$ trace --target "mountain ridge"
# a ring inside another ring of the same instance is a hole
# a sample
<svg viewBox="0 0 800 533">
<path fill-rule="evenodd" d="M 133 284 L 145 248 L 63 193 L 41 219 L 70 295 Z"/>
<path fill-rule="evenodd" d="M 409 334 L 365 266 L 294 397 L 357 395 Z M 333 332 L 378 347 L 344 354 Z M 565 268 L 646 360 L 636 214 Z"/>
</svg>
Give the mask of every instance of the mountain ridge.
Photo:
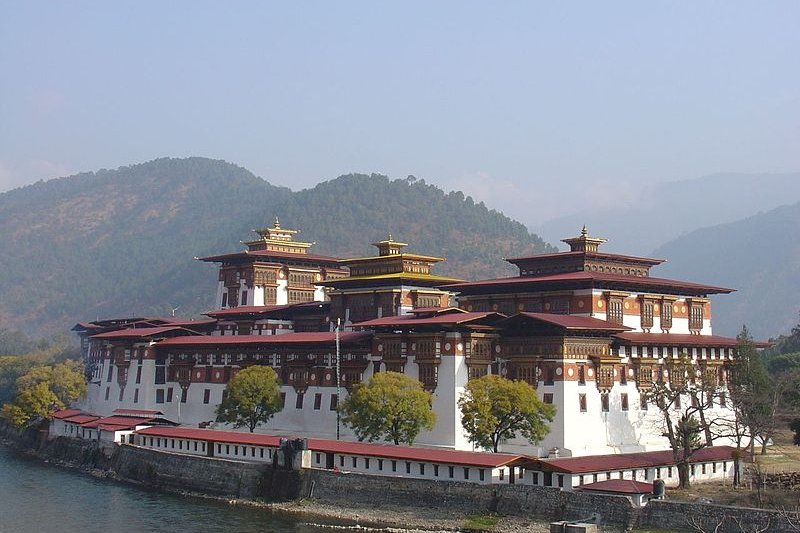
<svg viewBox="0 0 800 533">
<path fill-rule="evenodd" d="M 212 308 L 217 267 L 194 261 L 194 257 L 242 250 L 239 242 L 250 237 L 250 230 L 279 216 L 285 226 L 303 229 L 302 239 L 318 242 L 313 251 L 337 256 L 362 255 L 371 243 L 390 233 L 411 243 L 411 251 L 443 255 L 450 260 L 436 267 L 439 273 L 468 279 L 513 274 L 513 267 L 501 260 L 511 253 L 532 253 L 555 250 L 522 225 L 456 191 L 448 193 L 413 177 L 396 181 L 380 175 L 349 174 L 299 191 L 273 185 L 235 164 L 204 158 L 163 158 L 109 170 L 100 170 L 33 184 L 0 194 L 0 249 L 11 251 L 0 255 L 0 328 L 18 328 L 37 332 L 61 330 L 81 320 L 120 315 L 164 315 L 179 306 L 182 314 L 195 315 Z"/>
</svg>

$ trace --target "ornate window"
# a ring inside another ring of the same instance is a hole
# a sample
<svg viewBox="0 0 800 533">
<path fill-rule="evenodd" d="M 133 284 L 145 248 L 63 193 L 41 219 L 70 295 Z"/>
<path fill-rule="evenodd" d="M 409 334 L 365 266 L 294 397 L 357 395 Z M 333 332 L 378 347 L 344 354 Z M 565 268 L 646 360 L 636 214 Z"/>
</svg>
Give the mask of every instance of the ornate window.
<svg viewBox="0 0 800 533">
<path fill-rule="evenodd" d="M 672 304 L 668 301 L 663 301 L 661 307 L 661 311 L 660 318 L 661 326 L 662 330 L 669 330 L 672 326 L 672 312 L 673 314 Z"/>
<path fill-rule="evenodd" d="M 623 304 L 622 300 L 617 298 L 609 299 L 608 306 L 608 312 L 607 317 L 608 321 L 620 324 L 624 323 L 623 322 Z"/>
<path fill-rule="evenodd" d="M 419 364 L 419 379 L 425 390 L 431 391 L 436 389 L 438 382 L 438 365 L 434 364 Z"/>
<path fill-rule="evenodd" d="M 641 327 L 648 330 L 653 327 L 654 306 L 655 306 L 654 302 L 645 300 L 641 304 Z"/>
<path fill-rule="evenodd" d="M 689 330 L 701 330 L 703 326 L 703 304 L 692 304 L 690 308 L 689 325 Z"/>
<path fill-rule="evenodd" d="M 531 364 L 519 364 L 516 369 L 516 379 L 523 381 L 534 387 L 538 386 L 537 385 L 537 369 L 535 365 Z M 553 384 L 550 382 L 546 384 Z M 550 376 L 548 373 L 548 377 Z"/>
</svg>

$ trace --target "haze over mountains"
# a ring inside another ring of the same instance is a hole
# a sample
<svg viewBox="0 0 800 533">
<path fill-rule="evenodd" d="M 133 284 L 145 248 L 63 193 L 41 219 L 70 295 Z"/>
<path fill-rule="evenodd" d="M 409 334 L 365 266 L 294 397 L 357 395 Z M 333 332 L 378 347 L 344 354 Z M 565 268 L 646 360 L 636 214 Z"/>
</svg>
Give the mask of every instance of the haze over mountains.
<svg viewBox="0 0 800 533">
<path fill-rule="evenodd" d="M 301 229 L 300 240 L 316 241 L 315 252 L 345 257 L 371 253 L 370 243 L 391 234 L 411 244 L 409 250 L 447 257 L 436 272 L 470 280 L 517 274 L 502 258 L 555 250 L 521 224 L 458 192 L 447 193 L 416 178 L 392 180 L 383 176 L 346 175 L 297 192 L 272 185 L 234 164 L 202 158 L 167 159 L 42 182 L 0 195 L 0 326 L 42 335 L 62 331 L 79 321 L 112 316 L 167 315 L 176 307 L 180 316 L 196 316 L 212 307 L 217 268 L 197 261 L 192 257 L 241 250 L 240 241 L 252 237 L 251 229 L 269 223 L 276 214 L 285 227 Z M 610 238 L 603 250 L 659 257 L 669 260 L 654 270 L 653 275 L 728 286 L 739 292 L 714 299 L 714 332 L 733 336 L 745 321 L 757 337 L 765 338 L 786 332 L 797 322 L 800 294 L 800 204 L 775 208 L 800 199 L 800 174 L 777 175 L 721 175 L 660 185 L 638 206 L 600 211 L 588 210 L 542 225 L 550 243 L 575 234 L 584 222 L 592 234 Z"/>
<path fill-rule="evenodd" d="M 721 173 L 695 179 L 655 184 L 628 200 L 620 200 L 620 205 L 611 207 L 586 206 L 564 216 L 544 222 L 528 223 L 547 242 L 555 242 L 573 233 L 575 228 L 587 223 L 592 234 L 610 238 L 603 250 L 647 256 L 660 246 L 696 229 L 732 222 L 800 200 L 800 172 L 783 174 L 751 174 Z"/>
<path fill-rule="evenodd" d="M 391 180 L 383 176 L 347 175 L 298 192 L 271 185 L 244 169 L 226 162 L 201 158 L 183 159 L 161 159 L 116 170 L 104 170 L 39 183 L 0 194 L 0 328 L 14 328 L 38 334 L 62 331 L 79 321 L 113 316 L 166 315 L 178 307 L 178 315 L 192 316 L 212 308 L 216 282 L 216 267 L 196 261 L 192 257 L 242 250 L 239 241 L 252 238 L 251 228 L 265 226 L 277 214 L 285 227 L 301 229 L 300 239 L 319 242 L 312 251 L 344 257 L 372 253 L 370 244 L 390 234 L 411 244 L 409 250 L 447 257 L 447 261 L 436 267 L 439 273 L 468 279 L 514 274 L 514 269 L 501 257 L 554 250 L 520 224 L 458 192 L 447 194 L 419 179 Z"/>
</svg>

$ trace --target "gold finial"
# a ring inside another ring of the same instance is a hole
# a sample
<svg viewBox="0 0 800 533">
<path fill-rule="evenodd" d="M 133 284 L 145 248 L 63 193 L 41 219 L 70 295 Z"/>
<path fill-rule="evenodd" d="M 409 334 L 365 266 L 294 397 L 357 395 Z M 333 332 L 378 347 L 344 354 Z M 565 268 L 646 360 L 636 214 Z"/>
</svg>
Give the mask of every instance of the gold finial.
<svg viewBox="0 0 800 533">
<path fill-rule="evenodd" d="M 387 240 L 392 242 L 393 238 L 391 233 L 388 233 L 388 235 Z"/>
<path fill-rule="evenodd" d="M 276 215 L 274 218 L 274 228 L 276 229 L 280 229 L 280 224 L 278 216 Z"/>
<path fill-rule="evenodd" d="M 586 236 L 588 235 L 588 231 L 586 225 L 587 224 L 584 224 L 581 231 L 581 236 Z"/>
</svg>

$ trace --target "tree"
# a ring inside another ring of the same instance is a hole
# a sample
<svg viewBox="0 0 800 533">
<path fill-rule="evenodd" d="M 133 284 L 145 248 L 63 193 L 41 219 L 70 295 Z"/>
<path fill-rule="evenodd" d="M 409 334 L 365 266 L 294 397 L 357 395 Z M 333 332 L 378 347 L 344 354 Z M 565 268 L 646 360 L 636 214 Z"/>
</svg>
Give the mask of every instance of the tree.
<svg viewBox="0 0 800 533">
<path fill-rule="evenodd" d="M 667 359 L 669 380 L 657 380 L 645 394 L 646 400 L 658 406 L 663 426 L 663 436 L 667 437 L 678 472 L 680 488 L 690 487 L 690 460 L 696 451 L 704 447 L 713 445 L 713 441 L 719 430 L 720 420 L 708 419 L 715 400 L 721 391 L 716 379 L 703 372 L 698 373 L 694 363 L 685 353 L 680 353 L 677 359 Z"/>
<path fill-rule="evenodd" d="M 470 441 L 482 448 L 498 452 L 501 443 L 520 435 L 532 443 L 537 443 L 549 433 L 549 427 L 547 423 L 552 421 L 555 415 L 555 406 L 540 401 L 534 388 L 526 382 L 517 380 L 513 381 L 494 375 L 488 375 L 469 381 L 462 397 L 457 401 L 462 413 L 461 421 Z"/>
<path fill-rule="evenodd" d="M 345 424 L 351 427 L 360 441 L 388 440 L 397 445 L 401 443 L 412 444 L 422 429 L 430 430 L 434 427 L 436 416 L 431 407 L 432 394 L 422 389 L 422 385 L 418 380 L 396 372 L 382 372 L 372 376 L 369 381 L 354 386 L 351 394 L 341 403 L 340 410 Z"/>
<path fill-rule="evenodd" d="M 4 414 L 16 427 L 22 427 L 37 418 L 49 418 L 53 411 L 67 407 L 86 393 L 86 383 L 82 365 L 75 361 L 67 361 L 51 366 L 38 366 L 33 368 L 16 380 L 16 392 L 13 402 L 6 404 L 3 409 Z"/>
<path fill-rule="evenodd" d="M 251 366 L 238 372 L 228 383 L 226 387 L 226 393 L 221 404 L 217 408 L 217 422 L 232 423 L 235 428 L 247 427 L 252 434 L 259 424 L 268 422 L 271 417 L 282 409 L 282 404 L 277 375 L 271 367 L 263 366 Z"/>
</svg>

